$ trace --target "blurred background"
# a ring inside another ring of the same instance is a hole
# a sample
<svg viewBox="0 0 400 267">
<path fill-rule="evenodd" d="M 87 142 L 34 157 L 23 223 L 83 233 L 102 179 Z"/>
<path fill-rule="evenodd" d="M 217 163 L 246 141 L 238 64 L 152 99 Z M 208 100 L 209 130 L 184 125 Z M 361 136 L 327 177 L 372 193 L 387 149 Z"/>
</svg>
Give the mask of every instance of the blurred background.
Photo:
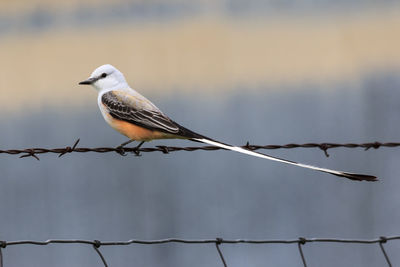
<svg viewBox="0 0 400 267">
<path fill-rule="evenodd" d="M 88 86 L 77 86 L 98 66 L 109 63 L 122 70 L 131 86 L 149 98 L 167 114 L 182 125 L 215 139 L 234 144 L 277 144 L 319 142 L 349 142 L 398 141 L 400 105 L 400 6 L 397 1 L 232 0 L 158 1 L 30 0 L 4 1 L 0 1 L 0 93 L 1 108 L 0 148 L 63 147 L 80 138 L 83 147 L 116 146 L 127 140 L 105 124 L 98 110 L 96 92 Z M 145 153 L 140 157 L 105 154 L 69 154 L 60 159 L 53 155 L 42 155 L 40 160 L 0 155 L 0 240 L 66 238 L 110 240 L 178 238 L 210 238 L 291 239 L 299 237 L 370 238 L 400 234 L 399 149 L 331 149 L 329 159 L 318 148 L 265 151 L 279 157 L 330 168 L 376 175 L 381 179 L 378 183 L 355 182 L 320 173 L 224 151 L 208 152 Z M 101 247 L 109 266 L 222 266 L 214 246 L 169 244 L 153 246 Z M 100 260 L 91 247 L 75 245 L 51 245 L 46 247 L 26 246 L 10 246 L 3 250 L 4 266 L 100 266 Z M 306 244 L 304 251 L 309 266 L 383 266 L 385 261 L 378 245 Z M 295 245 L 222 245 L 228 266 L 303 266 Z M 400 242 L 387 243 L 386 249 L 394 264 L 400 264 Z M 154 141 L 144 145 L 194 145 L 187 141 Z"/>
</svg>

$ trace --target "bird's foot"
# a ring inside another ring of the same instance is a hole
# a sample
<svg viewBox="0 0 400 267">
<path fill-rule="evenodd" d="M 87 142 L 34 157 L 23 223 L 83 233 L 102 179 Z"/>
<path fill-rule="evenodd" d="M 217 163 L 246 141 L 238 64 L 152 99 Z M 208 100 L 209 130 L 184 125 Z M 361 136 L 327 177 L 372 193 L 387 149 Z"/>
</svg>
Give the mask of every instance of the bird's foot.
<svg viewBox="0 0 400 267">
<path fill-rule="evenodd" d="M 115 152 L 121 155 L 122 156 L 126 156 L 127 154 L 123 146 L 121 145 L 115 148 Z"/>
<path fill-rule="evenodd" d="M 141 157 L 142 156 L 140 152 L 139 148 L 135 147 L 134 149 L 133 147 L 133 153 L 136 155 L 134 156 Z"/>
<path fill-rule="evenodd" d="M 122 156 L 126 156 L 127 154 L 126 150 L 124 149 L 125 145 L 130 143 L 134 140 L 130 140 L 130 141 L 124 143 L 115 148 L 115 152 L 121 155 Z M 143 145 L 144 141 L 143 141 L 136 146 L 136 147 L 129 149 L 130 150 L 136 155 L 134 156 L 141 156 L 140 151 L 140 147 Z"/>
<path fill-rule="evenodd" d="M 138 144 L 134 149 L 133 147 L 133 151 L 135 154 L 135 156 L 141 156 L 140 152 L 140 148 L 144 143 L 144 141 L 142 141 L 142 142 Z"/>
</svg>

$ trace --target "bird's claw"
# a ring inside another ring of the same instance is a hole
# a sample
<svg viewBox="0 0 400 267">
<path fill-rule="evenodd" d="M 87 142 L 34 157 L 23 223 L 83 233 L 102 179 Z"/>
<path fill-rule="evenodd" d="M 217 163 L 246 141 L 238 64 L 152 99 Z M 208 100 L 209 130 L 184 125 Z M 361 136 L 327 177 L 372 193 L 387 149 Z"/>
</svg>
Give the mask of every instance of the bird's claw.
<svg viewBox="0 0 400 267">
<path fill-rule="evenodd" d="M 134 152 L 135 156 L 140 157 L 142 156 L 140 152 L 140 151 L 139 147 L 135 147 L 133 150 L 133 154 Z"/>
<path fill-rule="evenodd" d="M 115 152 L 121 155 L 122 156 L 126 156 L 127 154 L 123 146 L 118 146 L 115 150 Z"/>
</svg>

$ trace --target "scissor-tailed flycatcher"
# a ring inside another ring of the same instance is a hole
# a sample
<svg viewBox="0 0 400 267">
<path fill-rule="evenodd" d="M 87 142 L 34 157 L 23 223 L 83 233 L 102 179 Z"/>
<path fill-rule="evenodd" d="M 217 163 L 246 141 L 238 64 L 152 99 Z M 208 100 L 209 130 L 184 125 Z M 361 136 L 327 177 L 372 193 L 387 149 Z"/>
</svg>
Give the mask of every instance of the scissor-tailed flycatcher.
<svg viewBox="0 0 400 267">
<path fill-rule="evenodd" d="M 129 87 L 122 73 L 114 67 L 107 64 L 96 69 L 87 80 L 80 82 L 81 85 L 91 85 L 98 90 L 98 104 L 102 114 L 107 123 L 113 128 L 130 139 L 128 142 L 121 144 L 121 148 L 125 145 L 133 141 L 142 141 L 137 147 L 138 149 L 145 141 L 149 141 L 155 139 L 169 139 L 176 138 L 185 139 L 208 144 L 249 155 L 261 158 L 280 162 L 331 174 L 353 180 L 358 180 L 375 181 L 378 179 L 374 176 L 338 171 L 295 162 L 252 151 L 239 147 L 226 144 L 209 138 L 185 128 L 172 120 L 161 112 L 154 104 L 133 89 Z"/>
</svg>

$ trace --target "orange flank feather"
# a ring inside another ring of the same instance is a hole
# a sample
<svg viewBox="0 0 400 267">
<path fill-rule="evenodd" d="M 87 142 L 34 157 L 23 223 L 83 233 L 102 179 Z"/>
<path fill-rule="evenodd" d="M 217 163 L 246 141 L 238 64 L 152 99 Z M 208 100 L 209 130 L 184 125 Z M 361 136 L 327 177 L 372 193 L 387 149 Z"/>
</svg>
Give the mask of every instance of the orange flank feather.
<svg viewBox="0 0 400 267">
<path fill-rule="evenodd" d="M 139 141 L 149 141 L 155 139 L 160 139 L 177 138 L 177 136 L 171 134 L 163 133 L 164 132 L 150 130 L 125 121 L 114 118 L 109 114 L 107 114 L 107 119 L 112 127 L 113 128 L 122 134 L 126 136 L 132 140 Z"/>
</svg>

